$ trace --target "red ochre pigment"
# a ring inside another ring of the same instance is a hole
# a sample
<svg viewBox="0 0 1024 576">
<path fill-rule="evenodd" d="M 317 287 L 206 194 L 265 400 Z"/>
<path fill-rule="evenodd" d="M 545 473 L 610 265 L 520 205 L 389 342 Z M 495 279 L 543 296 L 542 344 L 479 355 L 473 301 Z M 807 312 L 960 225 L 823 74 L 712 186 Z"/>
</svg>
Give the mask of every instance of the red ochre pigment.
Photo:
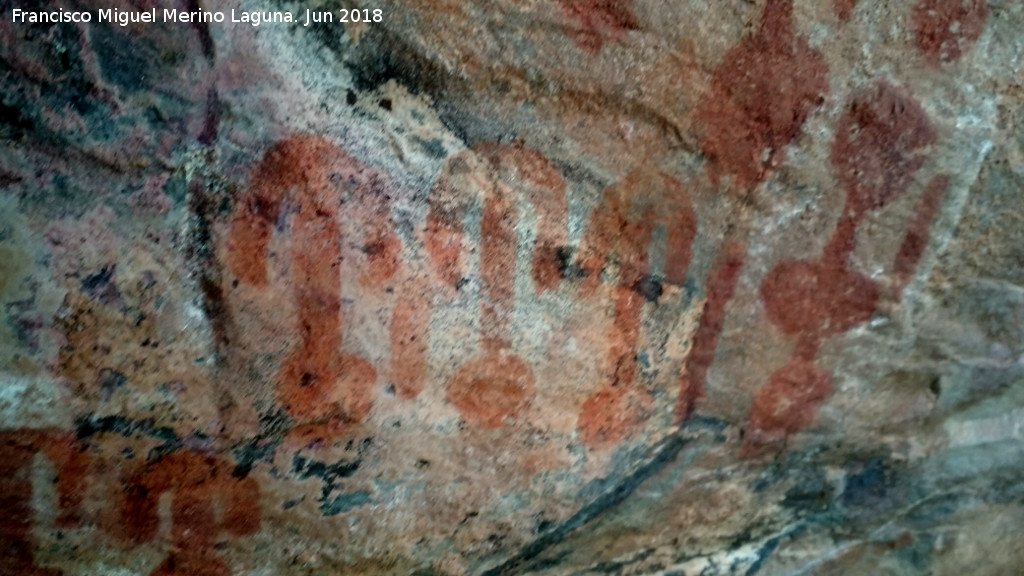
<svg viewBox="0 0 1024 576">
<path fill-rule="evenodd" d="M 727 304 L 732 299 L 745 263 L 746 246 L 741 243 L 730 243 L 722 250 L 712 268 L 706 288 L 706 298 L 697 332 L 695 333 L 691 349 L 686 362 L 681 380 L 677 414 L 680 422 L 685 422 L 692 414 L 698 402 L 703 398 L 708 371 L 713 363 L 719 335 L 724 325 Z"/>
<path fill-rule="evenodd" d="M 592 55 L 598 54 L 607 40 L 618 40 L 631 30 L 636 30 L 640 28 L 639 22 L 632 8 L 632 0 L 559 0 L 563 13 L 578 22 L 578 27 L 573 28 L 568 32 L 577 45 Z"/>
<path fill-rule="evenodd" d="M 917 47 L 924 53 L 925 58 L 934 64 L 954 62 L 959 59 L 974 46 L 984 30 L 988 14 L 987 0 L 920 0 L 915 7 L 912 19 L 916 34 Z"/>
<path fill-rule="evenodd" d="M 346 205 L 345 221 L 362 224 L 368 262 L 367 283 L 374 284 L 387 280 L 397 271 L 401 242 L 392 231 L 390 216 L 391 199 L 378 176 L 325 138 L 313 135 L 302 135 L 283 140 L 268 150 L 253 176 L 249 191 L 242 199 L 229 238 L 230 269 L 239 279 L 260 287 L 267 282 L 267 248 L 286 196 L 298 204 L 292 223 L 292 270 L 301 343 L 285 362 L 278 386 L 278 400 L 298 423 L 294 434 L 304 440 L 344 433 L 351 424 L 362 421 L 370 410 L 377 371 L 361 357 L 342 353 L 343 327 L 341 296 L 342 231 L 338 223 L 338 208 L 344 198 Z"/>
<path fill-rule="evenodd" d="M 158 508 L 160 496 L 164 493 L 172 494 L 171 512 L 172 552 L 153 572 L 151 576 L 230 576 L 233 572 L 215 550 L 221 530 L 237 537 L 259 532 L 261 521 L 259 486 L 253 477 L 237 478 L 232 474 L 234 467 L 223 460 L 189 451 L 184 451 L 164 456 L 145 464 L 131 474 L 125 487 L 122 514 L 124 538 L 135 545 L 156 538 L 160 523 Z M 221 515 L 216 514 L 215 502 L 220 502 Z"/>
<path fill-rule="evenodd" d="M 711 94 L 701 102 L 698 111 L 699 122 L 706 130 L 700 145 L 708 160 L 711 179 L 717 187 L 720 176 L 732 175 L 736 184 L 746 189 L 765 180 L 769 171 L 784 160 L 785 148 L 798 136 L 811 112 L 822 104 L 828 92 L 827 68 L 821 54 L 812 49 L 805 38 L 796 36 L 792 21 L 792 0 L 768 0 L 758 32 L 729 51 L 716 69 L 711 82 Z"/>
<path fill-rule="evenodd" d="M 59 576 L 61 571 L 37 567 L 33 552 L 35 542 L 32 534 L 34 527 L 32 469 L 36 454 L 42 454 L 53 463 L 57 471 L 58 516 L 57 527 L 73 528 L 80 524 L 80 508 L 89 461 L 87 455 L 71 434 L 51 429 L 15 429 L 0 431 L 0 573 L 33 576 Z"/>
<path fill-rule="evenodd" d="M 567 241 L 568 215 L 565 183 L 557 169 L 539 153 L 522 146 L 482 145 L 449 159 L 431 193 L 425 238 L 429 261 L 444 285 L 457 290 L 465 272 L 463 256 L 466 242 L 463 223 L 469 208 L 477 197 L 482 195 L 483 211 L 481 222 L 481 277 L 484 287 L 481 302 L 482 354 L 465 363 L 449 381 L 447 398 L 467 420 L 492 428 L 499 427 L 522 414 L 528 407 L 534 395 L 534 380 L 531 367 L 511 351 L 511 325 L 515 296 L 515 269 L 518 240 L 518 197 L 531 201 L 537 213 L 538 229 L 532 264 L 532 274 L 537 295 L 556 288 L 561 279 L 561 254 Z M 413 354 L 414 363 L 425 367 L 425 362 Z M 423 315 L 420 321 L 429 321 L 429 316 Z M 426 329 L 418 331 L 425 337 Z"/>
<path fill-rule="evenodd" d="M 585 297 L 595 295 L 603 269 L 614 259 L 619 263 L 617 284 L 612 290 L 615 310 L 613 324 L 607 336 L 609 373 L 604 388 L 583 404 L 578 421 L 584 443 L 593 447 L 611 447 L 638 428 L 653 401 L 648 391 L 636 385 L 637 366 L 636 356 L 645 296 L 642 284 L 650 279 L 649 249 L 655 229 L 659 226 L 665 227 L 667 238 L 665 281 L 677 285 L 684 284 L 692 255 L 692 247 L 696 234 L 697 222 L 687 189 L 677 180 L 654 170 L 637 170 L 605 192 L 602 204 L 597 207 L 591 217 L 580 250 L 581 267 L 585 275 L 582 291 Z"/>
<path fill-rule="evenodd" d="M 853 99 L 838 124 L 831 157 L 836 176 L 846 192 L 846 204 L 828 245 L 819 261 L 782 261 L 768 274 L 760 288 L 768 319 L 787 335 L 797 339 L 790 363 L 773 374 L 757 396 L 749 417 L 745 451 L 754 454 L 760 446 L 779 441 L 811 424 L 819 406 L 832 394 L 831 376 L 814 367 L 814 360 L 823 341 L 870 320 L 882 295 L 882 286 L 850 267 L 849 258 L 855 248 L 856 230 L 868 213 L 882 208 L 906 192 L 925 159 L 919 153 L 936 139 L 928 118 L 918 102 L 909 94 L 882 81 Z M 910 223 L 893 267 L 897 288 L 901 289 L 923 255 L 932 222 L 948 180 L 939 176 L 928 186 Z"/>
<path fill-rule="evenodd" d="M 852 16 L 858 0 L 835 0 L 834 7 L 835 13 L 840 22 L 847 22 Z"/>
<path fill-rule="evenodd" d="M 811 48 L 805 37 L 796 35 L 792 20 L 793 0 L 768 0 L 757 32 L 730 50 L 712 75 L 710 94 L 698 106 L 698 120 L 705 130 L 699 146 L 708 159 L 708 174 L 717 189 L 723 176 L 731 176 L 738 195 L 752 195 L 756 189 L 785 158 L 785 149 L 798 137 L 811 113 L 823 104 L 828 92 L 828 70 L 822 55 Z M 689 418 L 703 396 L 708 372 L 713 364 L 718 337 L 723 325 L 726 304 L 731 300 L 744 265 L 747 230 L 734 230 L 727 239 L 707 281 L 707 300 L 681 380 L 677 414 L 681 423 Z"/>
</svg>

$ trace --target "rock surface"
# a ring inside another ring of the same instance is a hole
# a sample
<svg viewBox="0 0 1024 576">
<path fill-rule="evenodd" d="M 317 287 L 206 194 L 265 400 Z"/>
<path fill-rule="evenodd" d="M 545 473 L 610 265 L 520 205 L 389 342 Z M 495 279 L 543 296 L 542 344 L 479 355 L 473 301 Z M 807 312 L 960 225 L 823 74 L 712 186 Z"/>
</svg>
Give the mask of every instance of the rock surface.
<svg viewBox="0 0 1024 576">
<path fill-rule="evenodd" d="M 0 1 L 0 412 L 0 575 L 568 574 L 1014 574 L 1024 566 L 1024 54 L 1024 4 L 1013 0 L 811 1 L 786 0 L 328 1 L 321 4 L 68 0 L 62 10 L 92 12 L 93 23 L 15 22 L 12 12 L 52 10 L 27 0 Z M 157 12 L 157 23 L 99 23 L 96 13 L 108 9 Z M 160 22 L 164 9 L 224 12 L 225 22 Z M 298 22 L 230 22 L 240 14 L 289 12 Z M 304 26 L 307 8 L 335 19 Z"/>
</svg>

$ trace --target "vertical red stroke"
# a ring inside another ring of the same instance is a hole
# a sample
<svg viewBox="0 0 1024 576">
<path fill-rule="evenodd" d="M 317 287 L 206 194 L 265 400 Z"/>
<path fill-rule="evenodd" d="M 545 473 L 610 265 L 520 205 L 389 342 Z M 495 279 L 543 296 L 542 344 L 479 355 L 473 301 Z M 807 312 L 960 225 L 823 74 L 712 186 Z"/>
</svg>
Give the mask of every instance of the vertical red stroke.
<svg viewBox="0 0 1024 576">
<path fill-rule="evenodd" d="M 299 435 L 336 434 L 365 418 L 370 409 L 376 370 L 360 357 L 341 353 L 343 334 L 341 295 L 342 231 L 338 223 L 338 206 L 346 200 L 346 222 L 360 223 L 364 232 L 364 249 L 369 259 L 368 281 L 377 284 L 391 277 L 396 270 L 400 242 L 393 232 L 390 217 L 391 200 L 378 175 L 320 135 L 299 135 L 278 142 L 265 154 L 253 176 L 250 188 L 240 201 L 229 238 L 230 268 L 239 279 L 259 287 L 266 284 L 267 250 L 283 205 L 289 198 L 298 205 L 292 220 L 292 270 L 301 343 L 285 362 L 278 386 L 278 399 L 296 421 Z"/>
<path fill-rule="evenodd" d="M 899 294 L 909 281 L 915 270 L 929 243 L 932 223 L 941 205 L 942 200 L 949 185 L 949 177 L 943 173 L 932 179 L 922 195 L 914 215 L 907 228 L 906 234 L 894 262 L 893 271 L 897 292 Z"/>
<path fill-rule="evenodd" d="M 665 281 L 677 285 L 683 285 L 690 264 L 697 223 L 688 192 L 681 182 L 654 170 L 637 170 L 605 192 L 602 203 L 592 214 L 580 250 L 580 265 L 586 276 L 582 287 L 584 295 L 594 295 L 602 273 L 609 262 L 618 261 L 618 279 L 613 289 L 614 321 L 607 337 L 610 372 L 603 388 L 583 404 L 578 421 L 584 443 L 592 447 L 609 447 L 619 442 L 637 427 L 651 402 L 650 394 L 636 385 L 637 367 L 636 356 L 645 299 L 654 296 L 646 284 L 653 280 L 650 276 L 649 249 L 657 226 L 663 226 L 667 235 Z"/>
<path fill-rule="evenodd" d="M 136 545 L 156 538 L 160 523 L 158 508 L 160 496 L 165 493 L 172 494 L 171 512 L 172 552 L 153 572 L 151 576 L 230 576 L 233 572 L 216 550 L 219 533 L 223 530 L 234 536 L 250 535 L 258 531 L 261 523 L 259 486 L 253 477 L 239 478 L 233 475 L 233 466 L 214 457 L 189 451 L 164 456 L 141 466 L 130 475 L 125 487 L 122 514 L 124 537 Z M 223 511 L 218 520 L 214 502 L 219 500 Z"/>
<path fill-rule="evenodd" d="M 32 534 L 35 515 L 32 504 L 33 496 L 32 469 L 36 454 L 43 453 L 57 468 L 58 519 L 57 526 L 74 527 L 80 524 L 80 509 L 89 462 L 87 455 L 71 434 L 49 429 L 14 429 L 0 431 L 0 573 L 57 576 L 61 571 L 37 567 L 33 552 L 35 544 Z"/>
<path fill-rule="evenodd" d="M 727 305 L 732 299 L 745 263 L 746 245 L 740 242 L 731 242 L 724 247 L 712 267 L 706 287 L 706 298 L 697 332 L 695 334 L 682 376 L 677 409 L 677 416 L 680 422 L 685 422 L 692 414 L 698 402 L 703 398 L 708 371 L 713 364 L 719 336 L 724 325 Z"/>
<path fill-rule="evenodd" d="M 451 158 L 446 164 L 431 194 L 425 242 L 432 267 L 446 285 L 457 289 L 463 276 L 464 222 L 469 207 L 481 196 L 483 203 L 481 226 L 481 275 L 483 290 L 481 301 L 482 353 L 462 366 L 448 383 L 448 399 L 469 420 L 497 428 L 526 409 L 532 398 L 534 383 L 531 367 L 511 351 L 511 327 L 515 298 L 515 269 L 518 245 L 518 199 L 523 198 L 532 203 L 537 213 L 537 240 L 533 251 L 532 274 L 537 294 L 556 288 L 561 279 L 561 255 L 567 238 L 568 214 L 564 180 L 554 166 L 539 153 L 520 145 L 506 146 L 485 144 Z"/>
</svg>

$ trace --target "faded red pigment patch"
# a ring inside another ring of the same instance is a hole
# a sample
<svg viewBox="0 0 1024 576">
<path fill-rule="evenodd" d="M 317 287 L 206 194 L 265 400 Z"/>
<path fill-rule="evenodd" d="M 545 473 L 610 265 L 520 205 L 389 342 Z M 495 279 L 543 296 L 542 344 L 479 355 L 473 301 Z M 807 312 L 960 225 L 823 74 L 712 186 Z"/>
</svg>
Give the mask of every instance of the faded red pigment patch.
<svg viewBox="0 0 1024 576">
<path fill-rule="evenodd" d="M 399 398 L 406 399 L 415 398 L 423 390 L 429 367 L 428 351 L 431 304 L 428 297 L 429 287 L 410 285 L 408 294 L 404 294 L 397 304 L 390 323 L 391 366 L 390 379 Z"/>
<path fill-rule="evenodd" d="M 906 235 L 895 260 L 893 269 L 897 290 L 901 291 L 912 275 L 925 251 L 930 239 L 930 229 L 949 184 L 949 176 L 942 174 L 933 178 L 923 193 L 913 217 L 907 228 Z"/>
<path fill-rule="evenodd" d="M 835 0 L 834 7 L 835 13 L 840 22 L 847 22 L 852 16 L 858 0 Z"/>
<path fill-rule="evenodd" d="M 745 263 L 746 246 L 741 243 L 730 243 L 721 252 L 710 273 L 706 289 L 706 298 L 697 332 L 695 334 L 682 376 L 677 409 L 677 416 L 680 422 L 685 422 L 692 414 L 697 404 L 703 396 L 708 372 L 714 361 L 718 338 L 724 325 L 727 304 L 732 299 Z"/>
<path fill-rule="evenodd" d="M 563 13 L 568 17 L 578 21 L 579 25 L 568 32 L 578 46 L 594 55 L 599 53 L 605 42 L 610 39 L 617 40 L 630 31 L 640 29 L 640 24 L 632 8 L 632 0 L 559 0 Z"/>
<path fill-rule="evenodd" d="M 557 288 L 562 276 L 560 256 L 564 251 L 568 233 L 568 213 L 564 179 L 551 163 L 539 153 L 517 144 L 508 146 L 485 144 L 449 159 L 432 191 L 425 238 L 430 263 L 444 284 L 457 289 L 463 274 L 464 220 L 475 199 L 482 196 L 483 210 L 481 221 L 481 278 L 483 285 L 481 304 L 481 337 L 483 352 L 461 367 L 448 383 L 447 397 L 466 419 L 488 427 L 496 427 L 509 423 L 526 410 L 534 396 L 534 381 L 531 367 L 511 351 L 511 327 L 515 298 L 515 270 L 518 248 L 518 200 L 523 199 L 532 203 L 537 213 L 538 227 L 532 266 L 535 290 L 538 294 Z M 419 371 L 425 360 L 416 348 L 404 348 Z M 421 314 L 418 321 L 427 322 L 430 317 Z M 426 336 L 426 327 L 414 331 Z"/>
<path fill-rule="evenodd" d="M 699 105 L 698 116 L 705 131 L 700 145 L 709 162 L 711 179 L 717 184 L 721 175 L 732 174 L 739 185 L 746 187 L 762 182 L 769 171 L 785 160 L 785 148 L 798 136 L 811 112 L 822 104 L 828 92 L 827 69 L 822 54 L 812 49 L 805 38 L 796 36 L 792 21 L 792 0 L 768 0 L 758 32 L 729 51 L 713 75 L 710 94 Z"/>
<path fill-rule="evenodd" d="M 124 499 L 122 510 L 122 537 L 134 544 L 150 541 L 156 537 L 160 525 L 159 500 L 163 493 L 171 494 L 171 522 L 172 544 L 170 555 L 152 572 L 150 576 L 230 576 L 233 572 L 217 551 L 219 535 L 223 531 L 237 537 L 256 533 L 260 530 L 261 520 L 259 486 L 253 477 L 239 478 L 233 474 L 234 466 L 214 457 L 187 450 L 162 457 L 143 465 L 130 474 L 123 491 Z M 220 514 L 216 513 L 218 501 Z"/>
<path fill-rule="evenodd" d="M 36 565 L 33 550 L 36 545 L 33 535 L 35 512 L 33 508 L 33 488 L 32 469 L 36 454 L 41 453 L 51 461 L 57 470 L 58 517 L 57 525 L 61 527 L 77 527 L 80 523 L 80 509 L 86 474 L 89 468 L 89 460 L 83 446 L 79 446 L 71 434 L 54 430 L 40 429 L 0 430 L 0 573 L 36 576 L 57 576 L 62 573 L 58 570 L 42 568 Z"/>
<path fill-rule="evenodd" d="M 812 361 L 795 359 L 773 374 L 766 385 L 759 391 L 749 418 L 748 435 L 746 446 L 748 452 L 763 444 L 774 442 L 809 426 L 815 419 L 818 406 L 833 393 L 833 386 L 829 375 L 815 367 Z"/>
<path fill-rule="evenodd" d="M 527 409 L 535 393 L 535 383 L 531 367 L 524 361 L 506 349 L 498 349 L 470 360 L 460 368 L 448 383 L 447 399 L 455 406 L 466 419 L 489 428 L 496 428 L 509 424 L 508 420 L 517 417 Z"/>
<path fill-rule="evenodd" d="M 647 391 L 639 388 L 617 387 L 603 387 L 597 394 L 587 399 L 582 406 L 578 422 L 581 438 L 587 446 L 600 449 L 615 447 L 622 439 L 635 433 L 643 423 L 650 411 L 654 400 Z"/>
<path fill-rule="evenodd" d="M 652 401 L 649 392 L 637 386 L 637 364 L 636 357 L 645 300 L 657 301 L 661 294 L 654 287 L 659 280 L 651 277 L 649 262 L 650 247 L 655 229 L 660 226 L 665 229 L 667 239 L 664 281 L 677 285 L 684 284 L 692 255 L 692 245 L 696 235 L 697 221 L 687 189 L 677 180 L 655 170 L 637 170 L 605 192 L 602 204 L 592 214 L 580 250 L 580 267 L 585 275 L 582 291 L 585 296 L 595 295 L 603 271 L 610 262 L 618 262 L 618 276 L 613 292 L 614 320 L 607 336 L 607 381 L 602 389 L 583 404 L 578 420 L 582 438 L 590 447 L 612 447 L 640 426 Z"/>
<path fill-rule="evenodd" d="M 504 146 L 483 143 L 474 150 L 489 162 L 499 184 L 521 195 L 532 204 L 537 214 L 537 239 L 534 247 L 531 271 L 537 293 L 556 289 L 563 277 L 565 265 L 564 256 L 568 242 L 568 206 L 565 182 L 560 172 L 548 159 L 538 152 L 520 145 Z"/>
<path fill-rule="evenodd" d="M 913 17 L 913 24 L 916 31 L 916 43 L 927 59 L 936 64 L 956 61 L 972 48 L 983 33 L 988 15 L 987 0 L 920 0 L 914 8 Z"/>
<path fill-rule="evenodd" d="M 249 190 L 240 202 L 229 240 L 229 268 L 238 278 L 259 287 L 266 283 L 267 249 L 285 198 L 290 196 L 298 205 L 292 220 L 292 268 L 301 343 L 285 362 L 278 386 L 278 400 L 298 423 L 294 433 L 302 438 L 342 434 L 350 425 L 362 421 L 370 411 L 376 371 L 368 362 L 356 356 L 341 353 L 343 338 L 341 299 L 342 230 L 338 223 L 338 206 L 346 200 L 345 220 L 362 226 L 369 268 L 365 282 L 373 286 L 395 275 L 401 246 L 390 221 L 391 198 L 380 177 L 322 136 L 299 135 L 277 143 L 265 155 L 253 176 Z"/>
</svg>

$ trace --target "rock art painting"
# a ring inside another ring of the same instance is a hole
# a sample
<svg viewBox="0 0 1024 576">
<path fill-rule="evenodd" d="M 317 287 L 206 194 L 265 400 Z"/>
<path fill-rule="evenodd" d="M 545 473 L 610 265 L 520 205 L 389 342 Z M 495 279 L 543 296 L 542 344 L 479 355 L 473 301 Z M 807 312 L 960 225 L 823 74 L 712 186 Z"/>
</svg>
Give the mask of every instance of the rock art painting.
<svg viewBox="0 0 1024 576">
<path fill-rule="evenodd" d="M 511 327 L 514 318 L 515 292 L 515 270 L 519 240 L 517 228 L 519 199 L 531 202 L 538 215 L 538 232 L 532 260 L 532 277 L 536 294 L 555 289 L 561 281 L 567 233 L 567 209 L 565 183 L 559 173 L 541 154 L 523 147 L 486 145 L 450 160 L 431 194 L 426 236 L 429 257 L 441 283 L 450 289 L 458 289 L 464 276 L 464 221 L 467 209 L 475 197 L 482 197 L 483 213 L 480 223 L 480 276 L 483 287 L 481 302 L 481 354 L 467 361 L 449 381 L 447 397 L 467 419 L 491 428 L 507 425 L 526 409 L 534 395 L 535 380 L 531 367 L 512 350 Z"/>
<path fill-rule="evenodd" d="M 143 0 L 59 4 L 12 0 L 0 23 L 0 575 L 266 576 L 766 575 L 797 574 L 1018 574 L 1023 563 L 1024 272 L 1021 52 L 1024 11 L 1019 2 L 974 0 L 721 0 L 270 3 Z"/>
<path fill-rule="evenodd" d="M 136 544 L 154 539 L 160 526 L 159 507 L 160 498 L 165 493 L 170 495 L 172 550 L 166 559 L 152 572 L 152 576 L 168 576 L 231 575 L 232 570 L 216 551 L 221 530 L 236 537 L 252 534 L 260 529 L 259 486 L 253 477 L 240 478 L 233 473 L 234 467 L 209 456 L 185 450 L 164 456 L 144 464 L 131 474 L 123 491 L 125 498 L 122 509 L 124 537 Z"/>
<path fill-rule="evenodd" d="M 659 303 L 662 281 L 679 287 L 685 283 L 697 227 L 696 217 L 687 190 L 680 181 L 652 170 L 634 172 L 605 192 L 602 204 L 595 209 L 580 248 L 580 267 L 584 275 L 581 288 L 584 297 L 593 297 L 598 290 L 602 274 L 611 262 L 617 263 L 617 278 L 610 298 L 614 304 L 614 321 L 607 337 L 606 375 L 604 387 L 582 405 L 579 424 L 585 443 L 594 446 L 614 445 L 636 428 L 653 403 L 650 394 L 638 381 L 636 356 L 645 302 Z M 666 257 L 663 280 L 652 278 L 650 266 L 649 251 L 655 228 L 664 227 L 666 238 Z"/>
<path fill-rule="evenodd" d="M 45 429 L 21 429 L 0 431 L 0 483 L 2 487 L 3 517 L 0 523 L 0 567 L 5 574 L 60 575 L 62 571 L 37 566 L 33 552 L 36 546 L 33 536 L 36 513 L 33 507 L 33 469 L 36 455 L 41 454 L 54 465 L 56 470 L 57 502 L 57 525 L 64 528 L 75 528 L 81 524 L 81 507 L 89 461 L 87 455 L 71 434 Z"/>
<path fill-rule="evenodd" d="M 791 362 L 774 373 L 758 394 L 750 415 L 748 446 L 781 439 L 811 424 L 816 408 L 833 393 L 832 377 L 814 365 L 814 360 L 824 340 L 867 322 L 875 314 L 884 286 L 852 268 L 850 258 L 856 244 L 857 228 L 870 213 L 881 209 L 906 193 L 925 160 L 926 149 L 936 138 L 927 114 L 909 93 L 882 81 L 869 90 L 854 97 L 839 122 L 830 158 L 838 181 L 846 193 L 846 203 L 831 238 L 819 261 L 783 261 L 770 272 L 760 287 L 768 318 L 784 333 L 796 340 Z M 938 175 L 924 192 L 918 212 L 912 220 L 893 267 L 897 279 L 905 279 L 921 257 L 921 248 L 947 177 Z M 903 281 L 897 280 L 896 287 L 901 289 Z"/>
<path fill-rule="evenodd" d="M 972 0 L 963 2 L 935 0 L 922 0 L 914 6 L 913 17 L 917 45 L 927 60 L 933 63 L 947 63 L 957 61 L 971 49 L 983 33 L 988 15 L 988 4 L 986 0 Z"/>
<path fill-rule="evenodd" d="M 389 199 L 378 178 L 328 140 L 317 136 L 297 136 L 274 145 L 266 154 L 256 171 L 233 224 L 229 241 L 230 269 L 239 279 L 259 287 L 267 283 L 267 248 L 286 199 L 294 199 L 298 206 L 292 221 L 292 269 L 301 343 L 284 363 L 278 386 L 278 399 L 288 413 L 302 425 L 294 431 L 301 437 L 341 434 L 349 425 L 360 422 L 370 410 L 377 369 L 358 356 L 341 352 L 344 337 L 341 298 L 342 228 L 337 215 L 343 200 L 351 207 L 347 220 L 364 226 L 364 240 L 369 258 L 368 276 L 374 283 L 394 275 L 399 241 L 389 230 Z"/>
</svg>

